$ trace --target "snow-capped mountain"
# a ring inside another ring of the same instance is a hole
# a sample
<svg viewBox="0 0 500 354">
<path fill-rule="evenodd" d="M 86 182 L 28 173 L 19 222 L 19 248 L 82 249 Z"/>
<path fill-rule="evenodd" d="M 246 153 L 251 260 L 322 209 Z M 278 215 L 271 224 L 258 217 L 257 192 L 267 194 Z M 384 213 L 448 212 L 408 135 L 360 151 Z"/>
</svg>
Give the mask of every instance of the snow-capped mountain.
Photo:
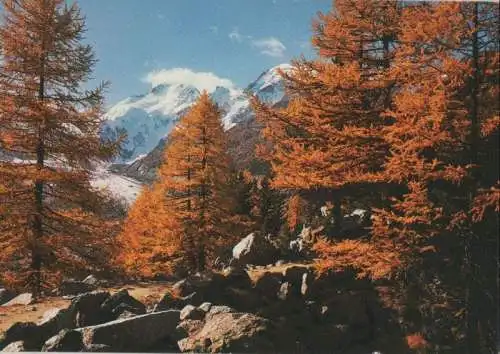
<svg viewBox="0 0 500 354">
<path fill-rule="evenodd" d="M 117 162 L 131 164 L 145 156 L 153 150 L 163 138 L 166 138 L 179 119 L 200 95 L 200 91 L 193 86 L 180 84 L 171 85 L 161 84 L 152 88 L 150 92 L 142 95 L 129 97 L 116 104 L 105 114 L 106 121 L 103 131 L 104 136 L 111 138 L 121 131 L 127 132 L 128 138 L 124 145 L 122 155 Z M 261 100 L 273 105 L 284 98 L 284 90 L 281 78 L 278 73 L 278 69 L 286 71 L 291 69 L 290 64 L 282 64 L 264 72 L 244 90 L 231 87 L 217 86 L 210 94 L 211 98 L 217 103 L 224 113 L 222 120 L 224 127 L 228 130 L 241 123 L 253 118 L 248 97 L 248 93 L 257 95 Z"/>
</svg>

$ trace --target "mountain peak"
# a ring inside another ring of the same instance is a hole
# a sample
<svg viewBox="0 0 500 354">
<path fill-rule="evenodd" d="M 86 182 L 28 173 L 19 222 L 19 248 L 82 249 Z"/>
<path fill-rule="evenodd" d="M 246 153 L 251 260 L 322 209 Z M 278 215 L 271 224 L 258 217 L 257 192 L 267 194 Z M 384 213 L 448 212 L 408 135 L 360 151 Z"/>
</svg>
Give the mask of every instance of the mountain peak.
<svg viewBox="0 0 500 354">
<path fill-rule="evenodd" d="M 141 155 L 147 154 L 157 145 L 159 141 L 170 133 L 179 118 L 196 100 L 200 95 L 200 91 L 194 84 L 176 83 L 158 83 L 146 95 L 133 96 L 121 101 L 110 109 L 105 116 L 107 121 L 104 127 L 104 135 L 112 134 L 116 128 L 125 130 L 129 136 L 124 148 L 125 153 L 121 158 L 121 162 L 127 162 L 132 161 Z M 216 86 L 209 92 L 210 96 L 221 109 L 223 113 L 222 122 L 226 130 L 240 123 L 251 120 L 253 116 L 247 96 L 243 90 L 231 86 L 229 87 L 221 84 Z M 281 77 L 278 73 L 278 69 L 287 71 L 292 67 L 288 64 L 280 64 L 262 73 L 257 80 L 247 87 L 263 101 L 274 104 L 282 100 L 284 96 L 284 91 Z"/>
</svg>

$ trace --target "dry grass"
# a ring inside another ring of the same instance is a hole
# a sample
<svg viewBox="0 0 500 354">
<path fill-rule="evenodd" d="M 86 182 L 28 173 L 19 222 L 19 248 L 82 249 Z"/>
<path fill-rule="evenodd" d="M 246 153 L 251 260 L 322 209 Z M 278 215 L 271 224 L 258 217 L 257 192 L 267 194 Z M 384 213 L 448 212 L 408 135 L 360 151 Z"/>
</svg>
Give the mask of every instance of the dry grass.
<svg viewBox="0 0 500 354">
<path fill-rule="evenodd" d="M 38 322 L 46 311 L 55 308 L 64 308 L 68 307 L 71 301 L 63 299 L 60 297 L 48 297 L 35 304 L 29 305 L 0 306 L 0 334 L 7 329 L 13 324 L 17 322 Z M 107 288 L 101 289 L 114 293 L 123 289 L 127 289 L 130 295 L 143 303 L 147 306 L 151 306 L 158 302 L 170 287 L 170 283 L 140 283 L 128 286 Z"/>
</svg>

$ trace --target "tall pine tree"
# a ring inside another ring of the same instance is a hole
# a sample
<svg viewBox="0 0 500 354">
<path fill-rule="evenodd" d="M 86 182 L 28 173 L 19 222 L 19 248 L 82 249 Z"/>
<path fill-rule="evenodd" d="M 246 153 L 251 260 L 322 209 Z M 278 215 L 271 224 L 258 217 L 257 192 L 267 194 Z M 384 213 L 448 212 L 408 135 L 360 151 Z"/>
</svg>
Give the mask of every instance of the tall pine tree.
<svg viewBox="0 0 500 354">
<path fill-rule="evenodd" d="M 82 43 L 85 27 L 84 19 L 76 5 L 68 7 L 63 0 L 3 0 L 3 19 L 0 29 L 0 148 L 5 155 L 21 157 L 21 163 L 11 159 L 0 162 L 0 243 L 2 250 L 0 257 L 1 280 L 14 286 L 23 286 L 30 282 L 34 296 L 39 296 L 44 281 L 54 281 L 56 275 L 67 274 L 78 270 L 98 268 L 112 242 L 108 223 L 99 216 L 99 209 L 103 204 L 103 198 L 90 185 L 91 173 L 88 169 L 94 161 L 112 156 L 115 150 L 114 144 L 102 144 L 99 131 L 102 120 L 102 87 L 89 92 L 81 88 L 89 78 L 96 60 L 91 47 Z"/>
<path fill-rule="evenodd" d="M 381 128 L 389 123 L 382 114 L 390 106 L 393 83 L 386 78 L 398 31 L 399 7 L 397 2 L 339 0 L 332 11 L 326 14 L 320 14 L 313 24 L 314 34 L 312 41 L 320 57 L 313 60 L 300 59 L 293 62 L 293 70 L 282 74 L 290 101 L 286 108 L 270 108 L 254 99 L 253 104 L 257 117 L 265 127 L 262 134 L 273 145 L 261 155 L 271 161 L 274 175 L 271 186 L 291 190 L 301 194 L 307 200 L 333 201 L 333 216 L 335 221 L 334 236 L 339 237 L 343 200 L 353 194 L 372 190 L 388 152 L 388 147 L 381 135 Z"/>
<path fill-rule="evenodd" d="M 159 168 L 157 180 L 153 188 L 154 193 L 160 199 L 141 197 L 138 204 L 133 207 L 121 238 L 123 246 L 123 257 L 133 260 L 136 253 L 153 254 L 148 243 L 177 245 L 177 250 L 163 251 L 164 254 L 176 254 L 181 259 L 179 264 L 191 271 L 201 271 L 211 266 L 221 249 L 234 241 L 232 225 L 239 220 L 235 212 L 235 199 L 231 189 L 231 183 L 233 178 L 230 160 L 226 152 L 226 138 L 221 123 L 219 109 L 210 99 L 205 91 L 198 100 L 176 126 L 169 138 L 170 142 L 165 151 L 163 165 Z M 158 203 L 163 203 L 158 209 L 166 211 L 150 225 L 146 216 L 157 217 L 144 210 L 135 209 L 156 208 Z M 152 232 L 156 226 L 167 230 L 158 234 Z M 152 241 L 152 238 L 175 238 L 175 241 L 161 240 Z M 168 259 L 159 259 L 159 262 L 168 262 Z"/>
</svg>

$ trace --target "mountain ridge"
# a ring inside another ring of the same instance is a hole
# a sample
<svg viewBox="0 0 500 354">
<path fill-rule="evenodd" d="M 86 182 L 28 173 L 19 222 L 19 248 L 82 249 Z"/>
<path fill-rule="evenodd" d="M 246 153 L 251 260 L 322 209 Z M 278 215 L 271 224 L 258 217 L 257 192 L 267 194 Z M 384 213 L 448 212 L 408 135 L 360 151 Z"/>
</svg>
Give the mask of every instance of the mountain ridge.
<svg viewBox="0 0 500 354">
<path fill-rule="evenodd" d="M 282 105 L 286 100 L 283 82 L 278 70 L 291 70 L 291 64 L 280 64 L 263 72 L 243 90 L 218 86 L 209 94 L 219 106 L 223 112 L 222 123 L 228 133 L 229 147 L 230 152 L 233 157 L 238 168 L 247 168 L 255 156 L 253 150 L 258 139 L 260 128 L 254 118 L 254 114 L 250 106 L 248 95 L 255 95 L 261 100 L 272 105 Z M 156 145 L 148 151 L 140 154 L 132 154 L 131 158 L 118 160 L 110 167 L 111 171 L 136 179 L 142 182 L 151 183 L 154 179 L 156 169 L 161 162 L 163 150 L 168 140 L 168 134 L 182 114 L 179 114 L 175 120 L 166 117 L 170 125 L 164 134 L 156 141 Z M 134 134 L 132 138 L 134 142 L 140 144 L 145 135 L 140 131 Z M 151 141 L 144 145 L 151 146 Z M 108 112 L 117 112 L 112 109 Z"/>
</svg>

